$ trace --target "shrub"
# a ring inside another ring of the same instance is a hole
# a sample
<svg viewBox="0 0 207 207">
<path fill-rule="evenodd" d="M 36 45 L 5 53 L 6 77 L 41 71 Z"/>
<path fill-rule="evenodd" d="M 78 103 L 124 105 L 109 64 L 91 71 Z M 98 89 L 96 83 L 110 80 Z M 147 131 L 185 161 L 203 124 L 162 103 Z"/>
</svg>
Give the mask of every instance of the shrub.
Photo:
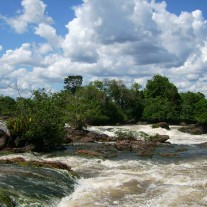
<svg viewBox="0 0 207 207">
<path fill-rule="evenodd" d="M 63 113 L 56 103 L 57 100 L 50 94 L 48 94 L 44 91 L 38 91 L 34 92 L 34 96 L 32 100 L 29 101 L 29 104 L 23 104 L 24 100 L 23 101 L 20 108 L 21 109 L 17 116 L 7 121 L 7 126 L 12 136 L 14 141 L 17 136 L 26 140 L 26 142 L 24 143 L 33 144 L 37 150 L 42 150 L 46 148 L 53 148 L 61 144 L 65 133 L 64 126 L 64 121 L 62 113 Z"/>
<path fill-rule="evenodd" d="M 132 131 L 125 131 L 119 130 L 115 132 L 116 135 L 118 139 L 123 140 L 135 140 L 136 138 L 136 132 Z"/>
</svg>

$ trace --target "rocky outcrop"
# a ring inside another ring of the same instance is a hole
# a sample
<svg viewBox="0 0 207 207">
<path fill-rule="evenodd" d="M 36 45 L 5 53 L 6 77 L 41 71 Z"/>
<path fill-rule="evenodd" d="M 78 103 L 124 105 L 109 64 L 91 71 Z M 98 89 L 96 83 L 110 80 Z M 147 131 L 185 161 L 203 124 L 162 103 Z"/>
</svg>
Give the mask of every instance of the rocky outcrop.
<svg viewBox="0 0 207 207">
<path fill-rule="evenodd" d="M 89 131 L 84 129 L 80 130 L 74 129 L 70 127 L 68 127 L 67 129 L 66 127 L 67 133 L 67 134 L 64 140 L 65 143 L 71 143 L 71 142 L 75 143 L 79 142 L 83 143 L 92 142 L 106 142 L 115 141 L 115 138 L 113 137 L 109 137 L 108 135 L 104 134 L 100 134 L 96 132 Z"/>
<path fill-rule="evenodd" d="M 182 132 L 191 134 L 196 135 L 206 134 L 207 132 L 207 125 L 197 124 L 193 124 L 191 125 L 185 126 L 178 129 L 178 130 Z"/>
<path fill-rule="evenodd" d="M 160 123 L 153 124 L 152 127 L 155 128 L 160 128 L 158 127 L 163 128 L 169 130 L 170 130 L 170 129 L 169 125 L 165 122 L 158 122 Z"/>
<path fill-rule="evenodd" d="M 86 156 L 93 157 L 105 157 L 104 153 L 103 153 L 96 151 L 89 150 L 85 149 L 80 149 L 82 150 L 77 150 L 76 153 L 78 155 Z"/>
<path fill-rule="evenodd" d="M 9 140 L 9 137 L 4 130 L 0 129 L 0 150 L 1 150 L 5 147 L 6 147 L 7 144 Z"/>
<path fill-rule="evenodd" d="M 153 136 L 151 136 L 149 137 L 149 141 L 154 142 L 165 143 L 170 137 L 167 135 L 163 135 L 157 134 Z"/>
<path fill-rule="evenodd" d="M 25 158 L 19 157 L 15 157 L 17 158 L 5 159 L 0 160 L 0 164 L 18 164 L 24 166 L 40 167 L 51 168 L 60 169 L 65 170 L 69 172 L 72 172 L 71 167 L 70 167 L 67 165 L 63 163 L 59 162 L 45 161 L 29 160 L 30 161 L 23 159 Z"/>
<path fill-rule="evenodd" d="M 151 142 L 139 140 L 135 141 L 125 140 L 120 140 L 122 141 L 117 141 L 115 144 L 115 146 L 118 150 L 123 151 L 130 151 L 138 153 L 138 155 L 143 156 L 152 156 L 153 154 L 153 152 L 156 146 L 156 144 L 155 142 Z"/>
</svg>

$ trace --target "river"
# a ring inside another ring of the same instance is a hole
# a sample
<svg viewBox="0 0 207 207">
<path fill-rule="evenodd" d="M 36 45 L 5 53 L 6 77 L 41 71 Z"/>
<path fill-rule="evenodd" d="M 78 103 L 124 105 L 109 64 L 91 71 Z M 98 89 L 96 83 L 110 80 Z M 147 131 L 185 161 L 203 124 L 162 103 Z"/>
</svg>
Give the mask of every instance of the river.
<svg viewBox="0 0 207 207">
<path fill-rule="evenodd" d="M 71 207 L 81 207 L 79 206 L 91 207 L 95 206 L 102 207 L 118 206 L 123 207 L 168 207 L 207 206 L 207 145 L 201 143 L 207 142 L 207 135 L 191 135 L 179 132 L 177 126 L 171 126 L 171 130 L 167 130 L 159 128 L 153 129 L 148 125 L 133 125 L 129 126 L 116 126 L 92 127 L 89 129 L 112 135 L 116 129 L 129 129 L 137 132 L 142 131 L 152 135 L 157 133 L 162 134 L 166 134 L 170 136 L 169 142 L 174 146 L 178 147 L 178 156 L 172 157 L 165 157 L 155 156 L 152 158 L 143 158 L 139 157 L 134 153 L 119 153 L 118 157 L 109 159 L 86 158 L 73 155 L 67 155 L 67 153 L 47 154 L 27 154 L 17 155 L 28 159 L 42 159 L 50 161 L 59 161 L 69 165 L 76 172 L 80 175 L 80 178 L 74 178 L 66 175 L 63 171 L 44 169 L 18 169 L 21 167 L 1 165 L 0 176 L 0 194 L 3 188 L 5 193 L 13 195 L 13 200 L 17 199 L 16 206 L 38 206 Z M 8 158 L 16 155 L 5 155 L 0 158 Z M 166 151 L 170 153 L 170 146 Z M 0 206 L 6 206 L 2 203 Z"/>
</svg>

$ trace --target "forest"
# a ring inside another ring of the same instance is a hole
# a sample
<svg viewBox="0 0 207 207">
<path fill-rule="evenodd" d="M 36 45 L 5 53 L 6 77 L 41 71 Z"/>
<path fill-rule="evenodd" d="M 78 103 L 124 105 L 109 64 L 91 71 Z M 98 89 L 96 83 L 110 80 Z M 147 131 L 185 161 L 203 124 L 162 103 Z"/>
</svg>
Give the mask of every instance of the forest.
<svg viewBox="0 0 207 207">
<path fill-rule="evenodd" d="M 18 97 L 15 99 L 8 96 L 0 96 L 0 113 L 1 117 L 7 117 L 7 126 L 13 139 L 20 137 L 23 143 L 31 143 L 38 147 L 46 145 L 51 146 L 60 145 L 64 136 L 64 127 L 66 123 L 77 129 L 87 127 L 87 125 L 101 125 L 134 124 L 140 121 L 149 123 L 166 122 L 172 124 L 178 124 L 182 122 L 188 123 L 194 123 L 207 124 L 207 100 L 204 94 L 197 92 L 185 92 L 179 93 L 177 88 L 174 84 L 170 82 L 168 78 L 160 75 L 153 76 L 152 79 L 148 80 L 144 89 L 137 83 L 133 83 L 128 88 L 125 83 L 121 80 L 110 79 L 98 80 L 91 82 L 88 85 L 82 86 L 83 77 L 79 75 L 71 76 L 71 75 L 64 79 L 64 90 L 55 93 L 51 93 L 44 89 L 33 91 L 31 98 Z"/>
</svg>

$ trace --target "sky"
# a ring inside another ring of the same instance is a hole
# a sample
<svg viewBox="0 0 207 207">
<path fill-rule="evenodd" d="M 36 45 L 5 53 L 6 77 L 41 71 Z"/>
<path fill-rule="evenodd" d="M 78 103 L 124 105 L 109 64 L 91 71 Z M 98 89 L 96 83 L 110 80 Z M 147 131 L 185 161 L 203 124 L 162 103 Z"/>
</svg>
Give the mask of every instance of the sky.
<svg viewBox="0 0 207 207">
<path fill-rule="evenodd" d="M 41 88 L 45 88 L 53 92 L 62 90 L 64 79 L 69 75 L 83 75 L 84 85 L 94 80 L 111 79 L 121 79 L 128 85 L 134 82 L 139 83 L 144 88 L 147 81 L 151 79 L 155 74 L 160 74 L 169 78 L 178 88 L 180 92 L 192 91 L 207 94 L 207 0 L 201 0 L 103 0 L 5 0 L 0 0 L 0 95 L 16 97 L 17 96 L 29 96 L 31 91 Z"/>
</svg>

